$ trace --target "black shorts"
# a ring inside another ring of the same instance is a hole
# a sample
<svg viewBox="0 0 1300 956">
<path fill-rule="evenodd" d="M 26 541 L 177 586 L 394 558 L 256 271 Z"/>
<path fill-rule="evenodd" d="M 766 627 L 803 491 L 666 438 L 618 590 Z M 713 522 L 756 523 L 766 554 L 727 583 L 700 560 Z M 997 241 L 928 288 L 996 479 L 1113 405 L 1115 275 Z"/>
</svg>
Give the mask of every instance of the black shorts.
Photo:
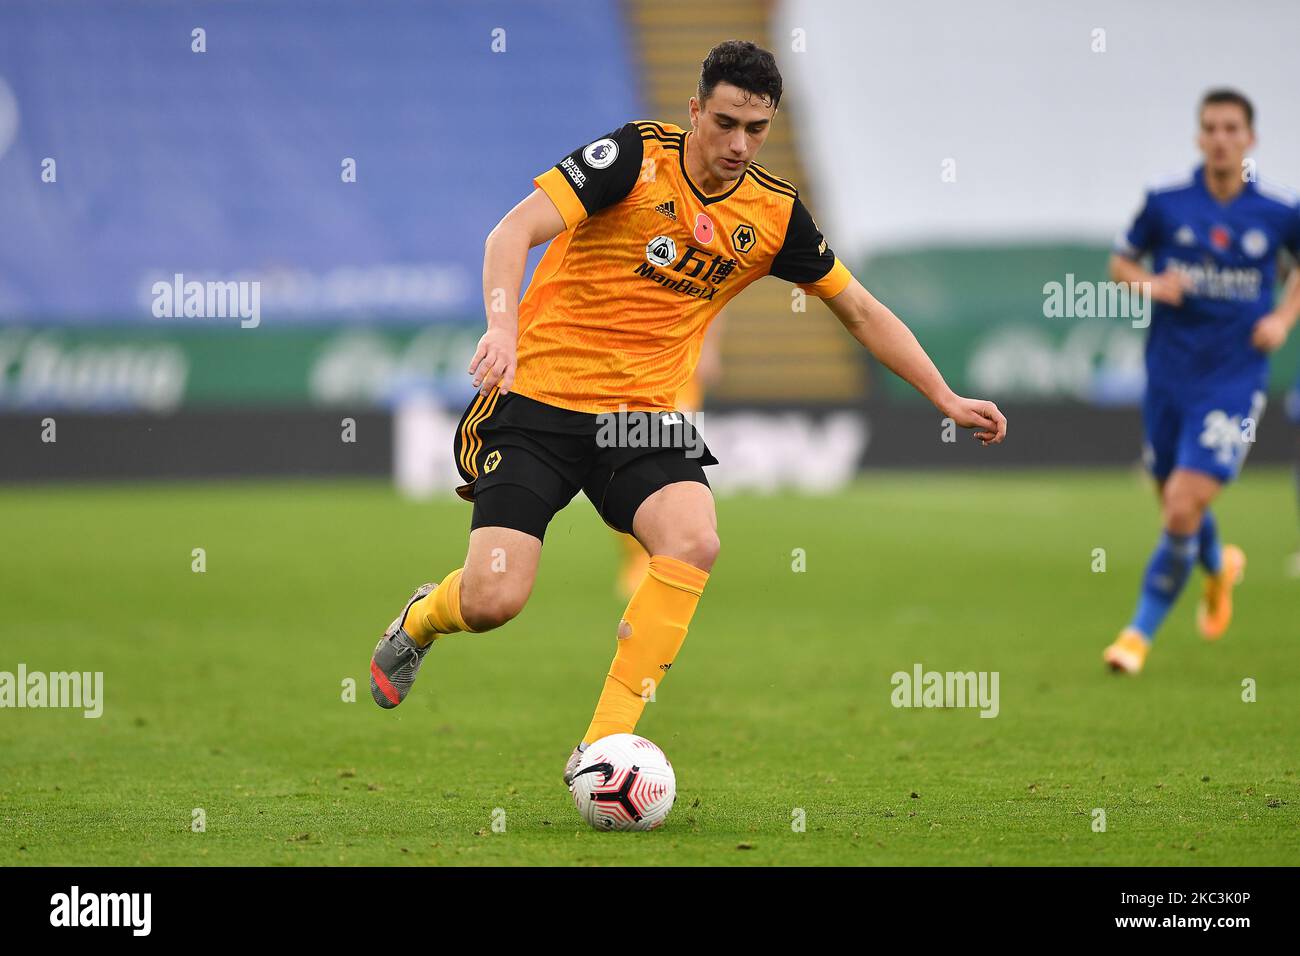
<svg viewBox="0 0 1300 956">
<path fill-rule="evenodd" d="M 495 389 L 485 396 L 477 395 L 464 412 L 456 431 L 453 453 L 464 484 L 456 489 L 460 496 L 475 503 L 471 528 L 498 526 L 516 529 L 542 539 L 549 521 L 582 489 L 608 526 L 630 534 L 636 509 L 656 490 L 674 482 L 694 481 L 709 485 L 702 466 L 718 463 L 686 417 L 680 412 L 612 413 L 601 415 L 558 408 L 512 392 L 503 396 Z"/>
</svg>

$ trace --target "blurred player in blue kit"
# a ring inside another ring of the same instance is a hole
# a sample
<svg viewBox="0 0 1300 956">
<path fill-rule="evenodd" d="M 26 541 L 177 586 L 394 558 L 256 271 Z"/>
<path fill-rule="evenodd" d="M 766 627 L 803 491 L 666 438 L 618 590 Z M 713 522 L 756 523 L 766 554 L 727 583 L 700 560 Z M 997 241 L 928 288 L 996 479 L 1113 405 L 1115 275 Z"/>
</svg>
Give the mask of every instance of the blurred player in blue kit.
<svg viewBox="0 0 1300 956">
<path fill-rule="evenodd" d="M 1109 270 L 1115 282 L 1148 283 L 1154 305 L 1146 347 L 1147 388 L 1143 406 L 1146 462 L 1159 486 L 1163 531 L 1145 571 L 1135 614 L 1116 640 L 1104 650 L 1103 659 L 1114 670 L 1133 674 L 1142 670 L 1154 638 L 1198 561 L 1204 572 L 1204 591 L 1197 610 L 1198 629 L 1207 641 L 1221 638 L 1231 622 L 1233 589 L 1243 576 L 1246 556 L 1238 546 L 1221 544 L 1211 503 L 1240 472 L 1266 401 L 1269 354 L 1282 346 L 1300 314 L 1300 282 L 1293 274 L 1279 303 L 1273 305 L 1279 252 L 1300 255 L 1300 206 L 1294 193 L 1258 179 L 1246 157 L 1255 144 L 1253 105 L 1240 93 L 1227 89 L 1208 92 L 1200 103 L 1198 145 L 1204 161 L 1200 167 L 1152 186 L 1134 223 L 1117 239 Z M 1150 272 L 1139 263 L 1149 255 Z"/>
<path fill-rule="evenodd" d="M 1300 518 L 1300 374 L 1298 374 L 1295 382 L 1287 397 L 1287 406 L 1288 416 L 1293 426 L 1293 432 L 1295 455 L 1295 487 L 1297 498 L 1297 513 Z M 1300 547 L 1290 558 L 1288 569 L 1289 575 L 1294 578 L 1300 578 Z M 1292 282 L 1300 281 L 1293 276 Z"/>
</svg>

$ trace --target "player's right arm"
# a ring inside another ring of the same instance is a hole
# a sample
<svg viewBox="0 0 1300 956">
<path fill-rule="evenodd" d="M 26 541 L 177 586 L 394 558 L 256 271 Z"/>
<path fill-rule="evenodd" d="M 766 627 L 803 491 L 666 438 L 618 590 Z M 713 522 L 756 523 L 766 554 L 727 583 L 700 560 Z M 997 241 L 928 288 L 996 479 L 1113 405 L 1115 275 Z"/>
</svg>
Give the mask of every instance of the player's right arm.
<svg viewBox="0 0 1300 956">
<path fill-rule="evenodd" d="M 1112 253 L 1109 266 L 1109 274 L 1112 281 L 1126 283 L 1150 283 L 1150 293 L 1153 300 L 1176 306 L 1181 306 L 1184 291 L 1188 286 L 1188 279 L 1184 274 L 1170 270 L 1155 275 L 1144 268 L 1140 263 L 1119 253 Z"/>
<path fill-rule="evenodd" d="M 488 327 L 468 368 L 475 385 L 484 394 L 497 385 L 504 394 L 512 387 L 517 363 L 518 307 L 528 251 L 626 198 L 637 183 L 643 157 L 642 133 L 636 123 L 629 123 L 598 140 L 580 147 L 534 180 L 535 190 L 500 221 L 489 235 L 485 246 L 483 291 Z"/>
<path fill-rule="evenodd" d="M 490 233 L 485 244 L 483 279 L 484 304 L 488 328 L 481 338 L 468 370 L 475 386 L 484 394 L 497 385 L 503 394 L 511 389 L 515 375 L 518 332 L 518 306 L 523 277 L 529 250 L 556 237 L 567 228 L 561 212 L 543 189 L 538 188 L 513 208 Z"/>
<path fill-rule="evenodd" d="M 1157 233 L 1157 213 L 1148 194 L 1141 210 L 1128 231 L 1117 237 L 1109 263 L 1109 274 L 1112 281 L 1127 283 L 1149 284 L 1151 296 L 1154 300 L 1175 306 L 1181 306 L 1183 294 L 1188 285 L 1188 278 L 1181 273 L 1169 270 L 1159 274 L 1153 274 L 1142 266 L 1140 260 L 1152 247 Z"/>
</svg>

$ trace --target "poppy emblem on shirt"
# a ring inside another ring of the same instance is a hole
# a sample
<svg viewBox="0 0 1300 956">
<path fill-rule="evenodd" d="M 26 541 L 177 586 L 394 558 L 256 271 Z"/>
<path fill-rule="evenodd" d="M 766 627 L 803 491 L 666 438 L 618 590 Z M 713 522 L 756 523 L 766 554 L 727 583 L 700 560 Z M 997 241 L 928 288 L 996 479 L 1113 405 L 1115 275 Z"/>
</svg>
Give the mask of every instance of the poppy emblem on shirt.
<svg viewBox="0 0 1300 956">
<path fill-rule="evenodd" d="M 706 245 L 712 241 L 714 234 L 714 226 L 712 220 L 704 213 L 699 213 L 696 218 L 694 232 L 695 240 L 701 244 Z"/>
<path fill-rule="evenodd" d="M 1209 236 L 1212 246 L 1219 251 L 1225 251 L 1230 247 L 1231 237 L 1229 230 L 1225 227 L 1221 225 L 1216 225 L 1211 228 Z"/>
</svg>

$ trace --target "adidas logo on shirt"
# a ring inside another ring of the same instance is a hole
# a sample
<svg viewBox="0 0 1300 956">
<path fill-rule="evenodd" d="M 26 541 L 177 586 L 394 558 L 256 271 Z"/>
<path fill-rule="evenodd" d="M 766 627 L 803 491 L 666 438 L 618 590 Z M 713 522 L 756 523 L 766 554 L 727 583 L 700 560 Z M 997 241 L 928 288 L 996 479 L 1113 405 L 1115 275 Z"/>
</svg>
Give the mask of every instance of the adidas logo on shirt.
<svg viewBox="0 0 1300 956">
<path fill-rule="evenodd" d="M 662 203 L 655 207 L 655 211 L 675 221 L 676 221 L 675 202 L 670 200 Z"/>
</svg>

